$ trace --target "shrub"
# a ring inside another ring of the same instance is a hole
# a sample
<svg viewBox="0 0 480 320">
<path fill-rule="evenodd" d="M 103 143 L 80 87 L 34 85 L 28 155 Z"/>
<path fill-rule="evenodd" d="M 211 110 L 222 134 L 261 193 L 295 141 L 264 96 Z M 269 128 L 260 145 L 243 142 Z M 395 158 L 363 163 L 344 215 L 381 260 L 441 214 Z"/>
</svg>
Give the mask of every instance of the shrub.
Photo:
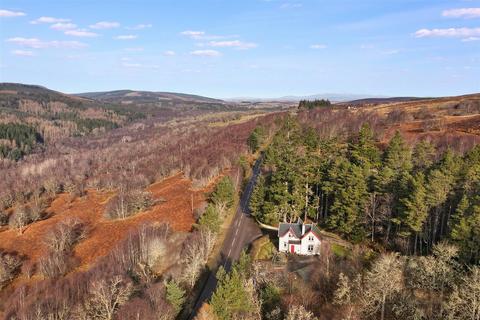
<svg viewBox="0 0 480 320">
<path fill-rule="evenodd" d="M 154 203 L 152 198 L 151 193 L 139 190 L 120 190 L 120 192 L 109 201 L 106 207 L 105 212 L 106 217 L 113 219 L 124 219 L 135 214 L 139 212 L 144 211 L 151 207 Z"/>
<path fill-rule="evenodd" d="M 9 218 L 9 225 L 11 228 L 18 229 L 20 234 L 23 233 L 25 227 L 32 222 L 29 211 L 26 207 L 22 206 L 17 208 L 16 208 Z"/>
<path fill-rule="evenodd" d="M 58 224 L 48 233 L 46 238 L 45 243 L 51 252 L 58 253 L 68 253 L 71 251 L 74 244 L 85 237 L 85 226 L 80 220 L 72 218 Z"/>
<path fill-rule="evenodd" d="M 44 257 L 40 259 L 39 264 L 39 270 L 41 274 L 45 277 L 56 278 L 60 276 L 64 275 L 70 270 L 72 265 L 70 257 L 66 253 L 62 252 L 51 252 Z"/>
<path fill-rule="evenodd" d="M 22 263 L 20 257 L 12 254 L 4 253 L 0 252 L 0 289 L 1 289 L 16 276 L 20 267 Z"/>
<path fill-rule="evenodd" d="M 7 212 L 3 211 L 0 211 L 0 226 L 4 226 L 8 224 L 9 220 L 9 216 L 8 216 Z"/>
</svg>

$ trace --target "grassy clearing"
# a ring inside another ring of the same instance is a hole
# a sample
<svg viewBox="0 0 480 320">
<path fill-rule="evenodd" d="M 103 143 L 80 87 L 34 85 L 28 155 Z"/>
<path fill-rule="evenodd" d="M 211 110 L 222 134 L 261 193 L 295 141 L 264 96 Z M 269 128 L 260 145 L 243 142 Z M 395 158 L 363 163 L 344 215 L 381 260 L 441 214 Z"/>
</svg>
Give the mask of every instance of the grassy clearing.
<svg viewBox="0 0 480 320">
<path fill-rule="evenodd" d="M 263 113 L 256 113 L 252 114 L 237 114 L 229 120 L 227 117 L 221 121 L 219 121 L 213 122 L 208 125 L 211 127 L 221 127 L 230 125 L 243 123 L 261 116 L 266 115 Z"/>
<path fill-rule="evenodd" d="M 336 244 L 332 244 L 331 247 L 331 249 L 334 255 L 340 258 L 344 258 L 348 256 L 350 254 L 350 250 L 347 248 L 343 246 Z"/>
<path fill-rule="evenodd" d="M 270 240 L 268 236 L 262 236 L 262 237 L 254 241 L 252 245 L 251 256 L 253 260 L 268 260 L 272 259 L 273 255 L 277 251 L 275 246 Z"/>
</svg>

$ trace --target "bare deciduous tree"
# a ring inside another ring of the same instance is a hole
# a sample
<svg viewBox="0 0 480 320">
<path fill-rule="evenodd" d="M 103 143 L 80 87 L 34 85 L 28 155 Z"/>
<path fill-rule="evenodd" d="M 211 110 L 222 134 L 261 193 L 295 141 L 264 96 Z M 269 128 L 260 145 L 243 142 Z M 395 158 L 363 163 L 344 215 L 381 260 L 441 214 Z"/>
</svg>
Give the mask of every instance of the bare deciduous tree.
<svg viewBox="0 0 480 320">
<path fill-rule="evenodd" d="M 120 276 L 114 276 L 109 279 L 99 279 L 92 282 L 90 288 L 88 297 L 80 313 L 80 317 L 83 319 L 106 320 L 112 320 L 115 312 L 117 308 L 127 302 L 133 291 L 133 286 L 131 282 L 126 280 Z"/>
<path fill-rule="evenodd" d="M 480 267 L 476 266 L 471 269 L 470 273 L 464 276 L 461 280 L 461 284 L 455 287 L 446 306 L 447 314 L 447 319 L 452 320 L 480 320 Z"/>
<path fill-rule="evenodd" d="M 0 252 L 0 290 L 4 286 L 15 277 L 22 263 L 20 258 L 15 255 Z"/>
<path fill-rule="evenodd" d="M 45 243 L 50 250 L 51 251 L 56 253 L 65 252 L 69 253 L 71 251 L 74 244 L 85 237 L 85 230 L 84 225 L 79 219 L 71 218 L 59 223 L 48 233 L 46 238 Z"/>
<path fill-rule="evenodd" d="M 371 315 L 380 312 L 380 318 L 381 320 L 385 319 L 385 311 L 388 300 L 403 289 L 403 274 L 398 254 L 385 254 L 380 257 L 373 265 L 371 269 L 365 276 L 365 289 L 363 293 L 364 312 Z"/>
<path fill-rule="evenodd" d="M 314 317 L 313 313 L 307 310 L 303 307 L 303 306 L 295 305 L 290 308 L 285 320 L 315 320 L 318 318 Z"/>
<path fill-rule="evenodd" d="M 29 212 L 27 208 L 23 206 L 19 206 L 21 207 L 16 208 L 14 212 L 11 215 L 9 219 L 9 225 L 11 228 L 18 229 L 19 234 L 23 234 L 24 230 L 24 229 L 31 221 Z"/>
<path fill-rule="evenodd" d="M 210 231 L 205 230 L 194 236 L 199 238 L 195 241 L 190 241 L 185 248 L 183 253 L 184 259 L 185 268 L 183 276 L 183 281 L 185 281 L 189 287 L 193 288 L 202 270 L 207 262 L 209 256 L 213 248 L 215 241 L 215 234 Z"/>
</svg>

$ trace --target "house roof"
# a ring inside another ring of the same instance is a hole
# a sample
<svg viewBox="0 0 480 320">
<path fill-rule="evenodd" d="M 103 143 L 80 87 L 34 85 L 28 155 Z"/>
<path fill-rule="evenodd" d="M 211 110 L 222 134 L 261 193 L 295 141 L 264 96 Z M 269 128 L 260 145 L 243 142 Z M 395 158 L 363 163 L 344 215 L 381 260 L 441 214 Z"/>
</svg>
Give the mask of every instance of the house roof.
<svg viewBox="0 0 480 320">
<path fill-rule="evenodd" d="M 316 225 L 312 224 L 304 224 L 300 217 L 297 223 L 281 223 L 279 224 L 278 235 L 279 237 L 283 237 L 290 229 L 294 233 L 296 237 L 300 239 L 305 235 L 311 231 L 318 237 L 320 237 L 320 231 Z M 303 223 L 305 227 L 305 232 L 306 233 L 302 234 L 302 227 Z"/>
</svg>

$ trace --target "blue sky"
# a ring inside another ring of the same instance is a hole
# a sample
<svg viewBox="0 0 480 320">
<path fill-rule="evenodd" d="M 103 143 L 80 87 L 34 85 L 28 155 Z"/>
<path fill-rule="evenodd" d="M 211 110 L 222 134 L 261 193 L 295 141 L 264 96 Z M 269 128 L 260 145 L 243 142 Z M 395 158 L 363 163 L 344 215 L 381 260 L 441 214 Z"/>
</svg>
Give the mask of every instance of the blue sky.
<svg viewBox="0 0 480 320">
<path fill-rule="evenodd" d="M 324 93 L 351 93 L 402 96 L 441 96 L 480 92 L 480 0 L 240 0 L 155 1 L 148 0 L 2 0 L 0 4 L 0 82 L 18 82 L 43 85 L 55 90 L 70 92 L 98 91 L 122 89 L 187 92 L 222 98 L 243 96 L 270 97 Z"/>
</svg>

